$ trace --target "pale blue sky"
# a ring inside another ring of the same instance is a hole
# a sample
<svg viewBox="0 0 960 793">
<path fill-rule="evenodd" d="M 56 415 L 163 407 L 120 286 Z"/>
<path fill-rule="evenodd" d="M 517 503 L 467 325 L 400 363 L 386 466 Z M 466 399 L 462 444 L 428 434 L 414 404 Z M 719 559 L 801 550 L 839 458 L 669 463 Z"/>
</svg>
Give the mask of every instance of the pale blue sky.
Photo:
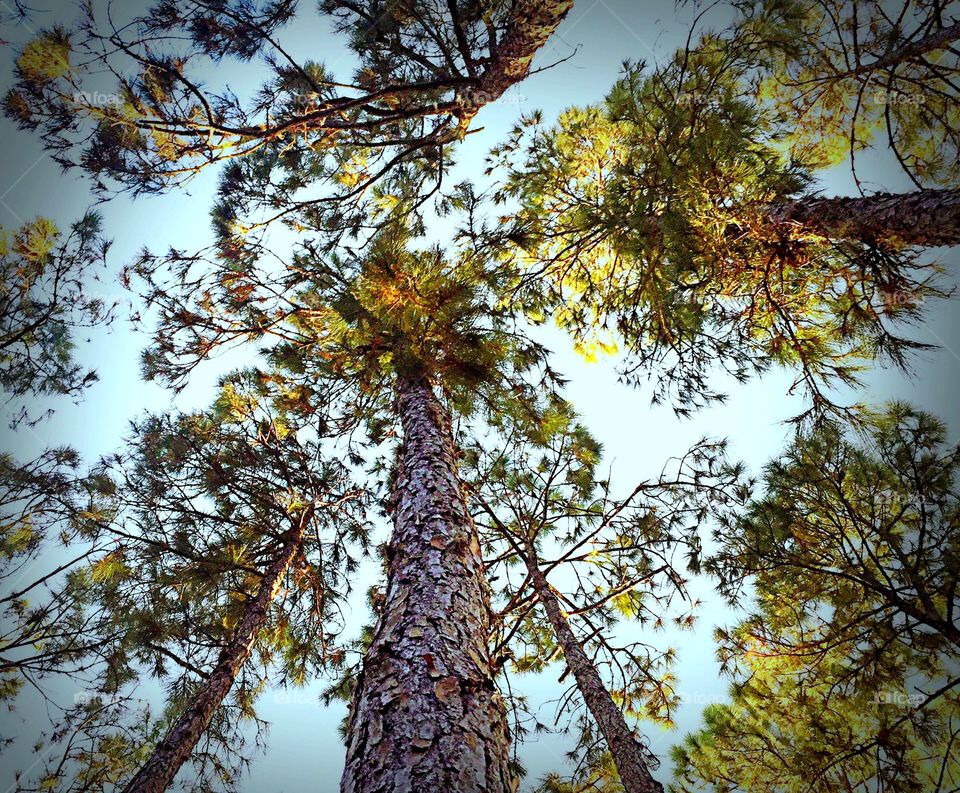
<svg viewBox="0 0 960 793">
<path fill-rule="evenodd" d="M 742 387 L 732 383 L 729 402 L 678 422 L 667 407 L 650 408 L 648 389 L 633 390 L 618 384 L 611 361 L 588 365 L 571 353 L 568 340 L 556 331 L 544 331 L 559 368 L 570 377 L 569 396 L 603 445 L 623 485 L 657 473 L 668 457 L 681 453 L 702 435 L 729 436 L 732 456 L 747 460 L 756 470 L 777 451 L 791 431 L 781 422 L 799 411 L 798 401 L 785 395 L 792 377 L 775 371 Z M 573 55 L 570 59 L 523 82 L 495 106 L 483 110 L 475 124 L 486 129 L 468 138 L 457 154 L 461 176 L 480 177 L 486 152 L 502 137 L 521 112 L 542 108 L 549 119 L 566 106 L 599 101 L 618 74 L 621 61 L 664 58 L 684 40 L 694 9 L 663 0 L 645 3 L 622 0 L 581 0 L 537 62 L 542 66 Z M 130 418 L 145 410 L 162 410 L 170 405 L 170 394 L 139 379 L 137 358 L 145 340 L 120 319 L 109 334 L 97 330 L 79 352 L 81 359 L 98 370 L 101 378 L 80 405 L 58 403 L 55 418 L 32 429 L 2 430 L 2 447 L 25 458 L 49 445 L 72 444 L 89 459 L 117 448 Z M 344 709 L 323 709 L 317 701 L 318 685 L 289 695 L 264 694 L 261 714 L 273 723 L 267 755 L 257 758 L 244 791 L 266 793 L 337 790 L 343 752 L 336 729 Z M 213 173 L 206 173 L 184 191 L 130 201 L 123 197 L 103 207 L 108 233 L 115 241 L 110 258 L 114 273 L 143 247 L 198 249 L 209 241 L 208 209 Z M 42 214 L 66 225 L 92 203 L 86 185 L 77 174 L 62 175 L 37 142 L 2 120 L 3 159 L 0 168 L 0 224 L 7 228 Z M 915 338 L 943 346 L 918 360 L 918 377 L 910 383 L 898 373 L 878 371 L 871 375 L 867 398 L 875 403 L 893 397 L 908 399 L 949 419 L 955 433 L 958 426 L 957 395 L 960 373 L 960 318 L 952 303 L 933 306 L 927 322 L 915 330 Z M 678 646 L 680 689 L 691 703 L 680 711 L 679 729 L 672 734 L 649 726 L 646 731 L 656 752 L 665 757 L 669 746 L 697 725 L 702 705 L 725 692 L 727 683 L 718 678 L 711 637 L 713 626 L 734 619 L 704 585 L 706 605 L 696 630 L 679 637 L 664 635 L 657 640 Z M 283 35 L 284 46 L 297 57 L 323 61 L 342 75 L 350 72 L 353 58 L 331 39 L 326 21 L 317 21 L 310 3 L 304 3 L 303 19 Z M 12 719 L 23 718 L 23 739 L 0 759 L 0 793 L 12 782 L 14 768 L 27 768 L 37 725 L 27 703 L 17 715 L 3 714 L 7 733 Z M 550 770 L 563 770 L 564 741 L 548 737 L 523 747 L 521 756 L 534 779 Z M 213 380 L 226 363 L 205 366 L 175 404 L 183 410 L 207 405 Z M 517 680 L 535 703 L 557 697 L 559 665 L 545 675 Z M 866 168 L 871 187 L 899 190 L 909 186 L 880 158 Z M 2 87 L 7 85 L 15 47 L 30 37 L 23 27 L 7 27 L 0 34 L 5 41 Z M 828 194 L 852 193 L 852 186 L 841 168 L 820 185 Z M 108 279 L 97 287 L 106 296 L 129 300 L 117 282 Z M 942 254 L 952 281 L 958 272 L 956 250 Z M 53 17 L 70 13 L 71 4 L 52 1 Z M 368 618 L 364 610 L 356 611 L 357 627 Z M 231 83 L 257 72 L 251 65 Z M 243 365 L 243 356 L 230 356 L 229 365 Z M 430 234 L 440 240 L 446 229 L 437 226 Z M 551 709 L 545 705 L 539 718 L 549 721 Z M 665 780 L 670 770 L 667 760 L 658 776 Z M 356 589 L 362 593 L 368 584 L 360 580 Z"/>
</svg>

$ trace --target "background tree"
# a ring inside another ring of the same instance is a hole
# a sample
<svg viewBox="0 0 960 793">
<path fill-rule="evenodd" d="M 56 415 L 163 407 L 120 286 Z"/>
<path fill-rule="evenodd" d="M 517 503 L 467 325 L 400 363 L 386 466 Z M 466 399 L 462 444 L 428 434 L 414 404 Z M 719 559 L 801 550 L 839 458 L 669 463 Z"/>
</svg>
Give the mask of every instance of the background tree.
<svg viewBox="0 0 960 793">
<path fill-rule="evenodd" d="M 24 49 L 17 63 L 18 85 L 6 97 L 7 114 L 24 128 L 38 131 L 63 165 L 79 165 L 98 178 L 111 179 L 134 191 L 162 189 L 167 183 L 181 181 L 209 164 L 268 149 L 295 172 L 298 159 L 310 154 L 311 169 L 301 168 L 300 180 L 337 183 L 337 168 L 351 162 L 355 179 L 342 190 L 341 199 L 355 195 L 398 161 L 461 139 L 477 110 L 527 75 L 534 55 L 570 10 L 573 0 L 517 0 L 513 3 L 421 0 L 399 4 L 372 0 L 320 4 L 361 57 L 362 67 L 351 79 L 334 75 L 316 61 L 297 62 L 284 49 L 282 28 L 296 16 L 297 4 L 291 0 L 272 0 L 264 3 L 161 0 L 140 15 L 114 5 L 80 10 L 76 21 L 47 29 Z M 204 85 L 212 64 L 235 64 L 261 57 L 274 74 L 258 94 L 238 96 L 224 86 L 219 90 Z"/>
<path fill-rule="evenodd" d="M 0 640 L 0 700 L 11 701 L 25 684 L 38 691 L 46 692 L 45 678 L 55 671 L 80 680 L 95 666 L 101 649 L 96 634 L 104 623 L 88 578 L 81 572 L 99 559 L 110 545 L 97 536 L 89 520 L 96 514 L 96 503 L 81 472 L 78 454 L 69 448 L 48 450 L 25 464 L 18 464 L 8 455 L 0 455 L 0 579 L 5 587 L 0 602 L 3 624 Z"/>
<path fill-rule="evenodd" d="M 859 183 L 856 154 L 885 145 L 915 185 L 955 187 L 958 181 L 958 77 L 960 73 L 960 5 L 954 2 L 884 3 L 871 0 L 800 2 L 793 0 L 751 0 L 736 4 L 739 15 L 729 34 L 740 40 L 756 65 L 756 89 L 761 97 L 772 102 L 783 113 L 783 125 L 791 150 L 801 158 L 823 167 L 847 159 Z"/>
<path fill-rule="evenodd" d="M 153 739 L 154 723 L 141 707 L 135 719 L 129 716 L 139 705 L 125 696 L 101 697 L 91 693 L 110 664 L 116 644 L 123 641 L 123 634 L 100 596 L 98 573 L 110 565 L 117 541 L 101 528 L 114 514 L 98 478 L 83 473 L 79 456 L 72 448 L 49 449 L 24 465 L 4 454 L 0 459 L 0 579 L 5 586 L 0 605 L 0 695 L 13 721 L 22 692 L 39 698 L 52 727 L 35 743 L 34 751 L 58 752 L 46 771 L 29 778 L 17 772 L 16 787 L 22 790 L 50 790 L 56 788 L 61 775 L 77 761 L 82 769 L 76 781 L 79 786 L 94 784 L 100 778 L 116 782 L 118 774 L 141 757 L 141 747 Z M 4 733 L 0 742 L 12 742 L 15 736 Z M 112 729 L 125 716 L 127 721 L 121 730 Z"/>
<path fill-rule="evenodd" d="M 72 749 L 43 772 L 48 789 L 106 789 L 124 782 L 125 789 L 167 790 L 182 765 L 191 758 L 194 788 L 207 789 L 214 783 L 233 789 L 243 763 L 243 722 L 258 723 L 254 701 L 268 681 L 275 686 L 300 685 L 344 661 L 337 639 L 342 629 L 342 602 L 349 592 L 357 552 L 366 550 L 365 492 L 353 484 L 348 467 L 332 456 L 317 431 L 322 413 L 300 414 L 277 407 L 269 378 L 255 371 L 227 378 L 215 408 L 201 414 L 150 416 L 135 425 L 129 451 L 106 459 L 92 477 L 113 511 L 100 519 L 113 547 L 86 571 L 95 586 L 96 601 L 109 614 L 108 631 L 97 636 L 106 647 L 98 685 L 88 692 L 58 732 L 74 736 L 76 723 L 99 708 L 96 725 L 88 724 Z M 164 682 L 170 699 L 162 718 L 145 736 L 135 729 L 143 718 L 133 694 L 144 674 Z"/>
<path fill-rule="evenodd" d="M 678 627 L 692 627 L 696 608 L 686 590 L 688 570 L 699 566 L 698 526 L 708 515 L 713 500 L 721 504 L 735 497 L 740 471 L 724 462 L 724 444 L 701 442 L 655 480 L 642 482 L 619 498 L 609 480 L 599 478 L 601 448 L 577 420 L 569 405 L 553 396 L 539 412 L 536 422 L 502 421 L 492 443 L 466 445 L 465 458 L 471 500 L 489 559 L 488 572 L 497 592 L 496 655 L 509 662 L 506 668 L 514 672 L 541 671 L 561 654 L 576 684 L 561 709 L 574 711 L 572 700 L 581 699 L 590 717 L 581 719 L 581 766 L 590 769 L 603 764 L 605 749 L 627 793 L 663 790 L 650 772 L 659 763 L 633 732 L 626 718 L 642 717 L 668 723 L 676 702 L 671 667 L 674 651 L 659 649 L 645 637 L 624 643 L 632 620 L 655 631 L 665 627 L 675 597 L 684 603 L 671 618 Z"/>
<path fill-rule="evenodd" d="M 624 788 L 620 785 L 615 765 L 609 753 L 603 753 L 596 758 L 585 763 L 578 767 L 572 778 L 565 778 L 557 774 L 549 775 L 544 781 L 538 793 L 586 793 L 590 791 L 597 793 L 622 793 Z"/>
<path fill-rule="evenodd" d="M 76 398 L 96 379 L 96 374 L 73 359 L 78 329 L 104 323 L 109 320 L 112 308 L 94 289 L 97 268 L 104 265 L 108 244 L 101 235 L 101 222 L 98 215 L 90 213 L 72 225 L 65 238 L 51 221 L 41 218 L 23 225 L 15 234 L 0 229 L 0 364 L 0 386 L 13 400 L 28 396 L 66 395 Z M 18 417 L 25 418 L 28 411 L 24 407 Z"/>
<path fill-rule="evenodd" d="M 676 751 L 679 791 L 715 784 L 719 790 L 753 790 L 766 787 L 788 790 L 885 789 L 910 791 L 949 790 L 958 784 L 956 687 L 960 682 L 960 646 L 955 605 L 960 504 L 956 491 L 960 450 L 946 443 L 946 427 L 935 418 L 898 403 L 871 417 L 867 436 L 859 443 L 840 426 L 827 424 L 808 437 L 798 438 L 782 457 L 766 467 L 763 493 L 716 535 L 721 550 L 708 562 L 731 599 L 743 598 L 748 581 L 757 593 L 749 601 L 754 612 L 732 630 L 719 633 L 721 657 L 734 677 L 732 705 L 715 706 L 705 714 L 707 726 Z"/>
<path fill-rule="evenodd" d="M 549 313 L 570 330 L 587 352 L 624 346 L 623 376 L 634 381 L 660 371 L 658 399 L 674 390 L 680 412 L 688 413 L 694 404 L 721 396 L 710 390 L 706 372 L 718 362 L 739 380 L 774 363 L 795 368 L 817 411 L 831 403 L 826 385 L 854 382 L 865 363 L 879 357 L 904 365 L 908 351 L 920 346 L 898 334 L 897 322 L 917 318 L 922 300 L 938 293 L 934 267 L 917 256 L 918 247 L 957 243 L 957 195 L 953 190 L 848 198 L 820 198 L 811 193 L 809 168 L 784 156 L 775 115 L 743 93 L 750 71 L 736 43 L 709 35 L 651 73 L 630 65 L 601 107 L 568 110 L 553 129 L 544 129 L 537 114 L 530 116 L 492 156 L 508 173 L 499 200 L 513 199 L 499 243 L 527 266 L 518 293 L 535 319 Z"/>
<path fill-rule="evenodd" d="M 96 491 L 81 470 L 81 458 L 73 448 L 62 446 L 45 449 L 24 463 L 5 453 L 0 458 L 0 611 L 0 696 L 12 711 L 16 695 L 25 686 L 40 696 L 49 712 L 61 713 L 51 678 L 67 676 L 81 684 L 96 674 L 104 655 L 101 642 L 108 616 L 98 603 L 87 571 L 108 551 L 111 542 L 95 528 L 100 506 Z M 102 237 L 100 216 L 90 212 L 74 224 L 65 237 L 49 219 L 39 218 L 12 232 L 0 229 L 0 380 L 12 430 L 25 420 L 31 428 L 52 415 L 53 407 L 39 414 L 29 400 L 67 395 L 78 401 L 98 376 L 75 360 L 77 330 L 110 322 L 112 310 L 96 287 L 109 245 Z"/>
</svg>

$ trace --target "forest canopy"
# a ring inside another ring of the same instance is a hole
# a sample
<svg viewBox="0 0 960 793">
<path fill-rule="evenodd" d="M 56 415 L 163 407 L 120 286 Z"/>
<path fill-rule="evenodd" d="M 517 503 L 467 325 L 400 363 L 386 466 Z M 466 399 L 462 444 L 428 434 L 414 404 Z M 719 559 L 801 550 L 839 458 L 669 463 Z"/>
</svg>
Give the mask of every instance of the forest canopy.
<svg viewBox="0 0 960 793">
<path fill-rule="evenodd" d="M 13 150 L 40 157 L 0 197 L 13 219 L 0 229 L 0 384 L 10 427 L 0 457 L 0 738 L 11 791 L 244 791 L 264 788 L 426 793 L 960 790 L 960 618 L 956 601 L 960 563 L 959 418 L 942 414 L 930 363 L 954 354 L 941 336 L 958 276 L 949 261 L 960 245 L 960 3 L 904 0 L 759 0 L 666 6 L 655 49 L 633 28 L 655 18 L 636 4 L 555 0 L 98 0 L 69 9 L 5 8 L 4 129 Z M 2 200 L 33 171 L 55 170 L 29 209 Z M 314 708 L 277 707 L 303 696 Z"/>
</svg>

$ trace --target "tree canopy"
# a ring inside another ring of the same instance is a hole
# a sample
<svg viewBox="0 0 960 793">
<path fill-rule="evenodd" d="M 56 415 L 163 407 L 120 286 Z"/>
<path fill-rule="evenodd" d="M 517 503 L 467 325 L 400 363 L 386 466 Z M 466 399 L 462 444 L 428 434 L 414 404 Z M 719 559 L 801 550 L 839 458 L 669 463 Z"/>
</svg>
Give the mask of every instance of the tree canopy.
<svg viewBox="0 0 960 793">
<path fill-rule="evenodd" d="M 78 363 L 75 354 L 78 330 L 107 322 L 113 307 L 95 293 L 93 286 L 104 264 L 109 244 L 102 236 L 100 218 L 91 212 L 72 225 L 66 238 L 49 219 L 41 218 L 25 224 L 14 233 L 0 229 L 0 269 L 3 274 L 0 299 L 0 386 L 14 400 L 27 396 L 62 395 L 78 397 L 89 384 L 96 380 L 96 374 Z"/>
<path fill-rule="evenodd" d="M 948 442 L 943 422 L 903 404 L 894 404 L 870 417 L 869 429 L 860 440 L 834 424 L 798 440 L 765 470 L 762 492 L 719 535 L 720 551 L 709 561 L 730 597 L 738 597 L 747 579 L 755 590 L 750 617 L 716 637 L 733 678 L 732 703 L 708 710 L 704 732 L 690 736 L 676 754 L 684 791 L 708 782 L 721 790 L 838 788 L 851 790 L 871 784 L 901 790 L 945 790 L 957 785 L 957 759 L 953 746 L 957 732 L 958 637 L 955 619 L 960 515 L 957 493 L 958 448 Z"/>
<path fill-rule="evenodd" d="M 957 450 L 944 420 L 902 402 L 871 408 L 859 387 L 877 366 L 909 375 L 914 352 L 932 349 L 907 333 L 956 280 L 930 250 L 960 244 L 956 80 L 960 15 L 955 4 L 738 0 L 712 28 L 698 8 L 683 46 L 655 65 L 627 61 L 610 90 L 552 118 L 527 112 L 489 153 L 486 172 L 448 183 L 482 109 L 549 63 L 543 49 L 572 11 L 573 0 L 328 0 L 306 10 L 291 0 L 155 0 L 140 8 L 104 0 L 34 28 L 16 56 L 4 112 L 64 168 L 88 176 L 91 196 L 109 206 L 191 188 L 211 171 L 208 238 L 184 240 L 173 227 L 163 251 L 143 247 L 118 272 L 133 300 L 142 378 L 166 390 L 174 406 L 140 412 L 98 460 L 60 444 L 24 457 L 0 455 L 0 699 L 12 707 L 32 694 L 47 708 L 35 764 L 14 785 L 36 791 L 242 790 L 254 751 L 267 747 L 264 692 L 322 685 L 326 704 L 344 700 L 342 793 L 424 792 L 517 793 L 525 774 L 522 743 L 561 732 L 571 766 L 532 781 L 541 792 L 663 793 L 665 781 L 651 731 L 674 726 L 683 697 L 673 636 L 704 636 L 705 597 L 723 617 L 711 640 L 730 693 L 674 751 L 674 790 L 950 790 L 958 787 Z M 79 329 L 109 323 L 113 309 L 92 284 L 107 263 L 115 230 L 91 210 L 62 234 L 43 217 L 0 236 L 0 389 L 39 427 L 31 399 L 83 395 L 96 378 L 75 348 Z M 653 397 L 685 420 L 777 367 L 788 370 L 807 400 L 783 450 L 753 479 L 762 459 L 736 460 L 739 428 L 677 448 L 643 437 L 629 469 L 613 468 L 583 406 L 571 404 L 547 322 L 587 361 L 616 357 L 627 387 L 653 382 Z M 300 55 L 296 32 L 321 26 L 354 63 L 350 74 Z M 863 159 L 887 154 L 913 186 L 904 192 L 863 180 Z M 528 683 L 552 675 L 558 702 L 552 726 L 526 698 Z M 228 351 L 240 361 L 195 401 L 199 373 Z M 851 193 L 824 194 L 829 167 L 849 162 Z"/>
<path fill-rule="evenodd" d="M 630 381 L 658 377 L 657 399 L 676 395 L 677 410 L 686 414 L 698 403 L 723 396 L 710 390 L 707 374 L 718 362 L 739 380 L 774 364 L 794 369 L 817 409 L 827 404 L 830 385 L 857 383 L 858 372 L 875 358 L 905 365 L 910 350 L 923 346 L 902 335 L 901 323 L 916 319 L 924 299 L 941 294 L 934 265 L 917 257 L 917 245 L 944 244 L 939 240 L 903 239 L 889 222 L 853 228 L 850 219 L 869 206 L 838 206 L 810 194 L 814 163 L 785 152 L 778 108 L 756 103 L 745 90 L 752 72 L 726 40 L 709 35 L 652 72 L 631 64 L 600 106 L 569 109 L 549 128 L 536 113 L 517 126 L 508 142 L 494 151 L 494 163 L 509 173 L 499 199 L 520 204 L 502 233 L 504 250 L 521 261 L 526 271 L 518 291 L 535 318 L 548 312 L 573 333 L 585 350 L 624 348 L 623 374 Z"/>
</svg>

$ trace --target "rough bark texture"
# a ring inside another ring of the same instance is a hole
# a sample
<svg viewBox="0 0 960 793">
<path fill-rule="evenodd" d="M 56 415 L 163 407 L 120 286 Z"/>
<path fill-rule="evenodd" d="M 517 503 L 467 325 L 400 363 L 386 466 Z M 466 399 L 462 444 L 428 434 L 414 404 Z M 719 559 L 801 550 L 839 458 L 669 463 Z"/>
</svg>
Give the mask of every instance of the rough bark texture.
<svg viewBox="0 0 960 793">
<path fill-rule="evenodd" d="M 124 788 L 124 793 L 161 793 L 169 787 L 208 726 L 215 712 L 230 690 L 240 669 L 249 658 L 259 632 L 265 625 L 271 604 L 276 596 L 286 572 L 301 545 L 305 528 L 310 519 L 305 515 L 291 531 L 278 556 L 266 571 L 253 598 L 246 603 L 244 613 L 231 641 L 222 651 L 217 663 L 194 700 L 180 716 L 154 750 L 151 756 Z"/>
<path fill-rule="evenodd" d="M 867 242 L 929 247 L 960 244 L 960 189 L 945 190 L 930 189 L 901 194 L 882 193 L 865 197 L 819 198 L 805 198 L 775 207 L 769 214 L 772 221 L 794 223 L 833 239 L 855 239 Z"/>
<path fill-rule="evenodd" d="M 534 549 L 527 547 L 526 566 L 534 588 L 550 622 L 568 668 L 573 674 L 583 699 L 603 737 L 614 761 L 625 793 L 663 793 L 664 787 L 652 777 L 644 757 L 644 750 L 627 724 L 622 712 L 613 700 L 598 673 L 596 667 L 584 651 L 561 609 L 557 598 L 540 569 Z"/>
<path fill-rule="evenodd" d="M 349 723 L 347 759 L 341 785 L 342 793 L 504 793 L 515 790 L 508 768 L 509 740 L 504 702 L 494 686 L 488 652 L 489 600 L 476 530 L 466 506 L 455 464 L 454 449 L 448 416 L 427 380 L 402 376 L 397 383 L 397 406 L 403 429 L 393 509 L 394 524 L 385 601 L 355 690 Z"/>
<path fill-rule="evenodd" d="M 461 99 L 466 117 L 474 115 L 483 105 L 494 101 L 512 86 L 526 77 L 535 55 L 545 44 L 572 8 L 574 0 L 515 0 L 510 13 L 506 33 L 496 46 L 494 57 L 479 79 L 476 85 L 465 92 Z"/>
</svg>

